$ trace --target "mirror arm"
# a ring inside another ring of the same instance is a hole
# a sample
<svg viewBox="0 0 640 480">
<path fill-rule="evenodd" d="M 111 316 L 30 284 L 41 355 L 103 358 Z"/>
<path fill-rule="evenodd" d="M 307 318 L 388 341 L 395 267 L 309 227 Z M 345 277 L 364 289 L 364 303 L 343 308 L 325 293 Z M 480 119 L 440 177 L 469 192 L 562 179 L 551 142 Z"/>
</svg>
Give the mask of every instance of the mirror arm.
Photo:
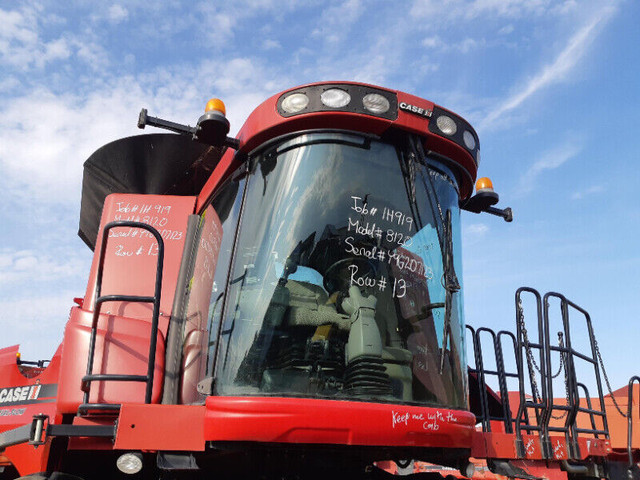
<svg viewBox="0 0 640 480">
<path fill-rule="evenodd" d="M 224 146 L 237 150 L 240 148 L 240 143 L 239 139 L 227 136 L 224 142 Z"/>
<path fill-rule="evenodd" d="M 506 209 L 501 209 L 493 207 L 487 207 L 485 211 L 487 213 L 498 216 L 502 217 L 507 222 L 512 222 L 513 220 L 513 215 L 512 210 L 510 207 L 504 208 Z"/>
<path fill-rule="evenodd" d="M 138 123 L 138 128 L 144 129 L 146 125 L 157 127 L 172 131 L 177 133 L 189 135 L 194 135 L 197 131 L 196 127 L 192 127 L 187 125 L 184 125 L 169 121 L 156 117 L 149 116 L 146 109 L 143 108 L 139 114 Z"/>
<path fill-rule="evenodd" d="M 143 108 L 140 112 L 137 125 L 139 129 L 144 129 L 147 125 L 172 131 L 179 134 L 190 135 L 195 140 L 199 140 L 198 135 L 202 129 L 199 122 L 199 126 L 193 127 L 173 122 L 156 117 L 149 116 L 147 109 Z M 237 139 L 226 135 L 222 141 L 222 145 L 218 145 L 220 136 L 214 143 L 214 146 L 225 146 L 238 151 L 241 142 Z M 204 139 L 204 143 L 211 144 L 208 139 Z M 226 130 L 228 131 L 228 122 L 224 120 L 227 124 Z"/>
</svg>

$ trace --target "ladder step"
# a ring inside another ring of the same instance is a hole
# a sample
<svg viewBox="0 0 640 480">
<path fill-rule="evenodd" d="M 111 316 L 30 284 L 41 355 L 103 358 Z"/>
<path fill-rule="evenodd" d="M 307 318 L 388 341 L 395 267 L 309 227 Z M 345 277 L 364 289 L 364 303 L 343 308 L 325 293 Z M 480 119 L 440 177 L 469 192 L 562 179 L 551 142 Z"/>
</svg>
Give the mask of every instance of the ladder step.
<svg viewBox="0 0 640 480">
<path fill-rule="evenodd" d="M 148 382 L 149 379 L 148 376 L 138 375 L 114 374 L 92 374 L 90 375 L 86 375 L 82 378 L 81 385 L 81 390 L 86 393 L 90 392 L 89 391 L 91 382 L 96 381 L 113 381 Z"/>
<path fill-rule="evenodd" d="M 84 415 L 91 411 L 102 412 L 119 412 L 121 408 L 121 404 L 97 404 L 86 403 L 79 405 L 78 413 Z"/>
<path fill-rule="evenodd" d="M 94 381 L 121 381 L 144 382 L 148 382 L 148 376 L 144 375 L 113 374 L 93 374 L 91 375 L 87 375 L 82 378 L 83 383 L 87 382 L 88 383 Z"/>
<path fill-rule="evenodd" d="M 96 300 L 96 304 L 107 302 L 113 302 L 118 301 L 127 302 L 150 303 L 154 303 L 156 299 L 152 296 L 146 296 L 124 295 L 104 295 L 106 296 L 101 296 Z"/>
</svg>

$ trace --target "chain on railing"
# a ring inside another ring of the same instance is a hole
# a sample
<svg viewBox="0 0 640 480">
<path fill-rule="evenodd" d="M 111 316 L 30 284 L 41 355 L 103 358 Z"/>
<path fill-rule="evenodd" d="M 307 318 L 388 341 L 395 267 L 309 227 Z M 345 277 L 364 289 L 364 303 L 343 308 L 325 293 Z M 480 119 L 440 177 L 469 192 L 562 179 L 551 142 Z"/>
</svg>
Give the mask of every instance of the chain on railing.
<svg viewBox="0 0 640 480">
<path fill-rule="evenodd" d="M 535 371 L 539 372 L 542 381 L 545 375 L 541 370 L 536 361 L 531 348 L 525 321 L 524 312 L 521 299 L 518 300 L 518 315 L 524 343 L 533 395 L 536 402 L 541 398 L 535 376 Z M 560 353 L 560 359 L 558 371 L 550 377 L 553 379 L 557 378 L 564 369 L 565 374 L 565 392 L 567 405 L 570 405 L 570 400 L 567 370 L 565 366 L 564 356 Z M 557 331 L 559 349 L 564 349 L 564 337 L 562 331 Z M 560 415 L 550 415 L 555 419 L 561 420 L 566 416 L 567 411 Z"/>
<path fill-rule="evenodd" d="M 628 418 L 627 414 L 623 413 L 619 405 L 618 404 L 613 392 L 608 376 L 605 369 L 604 364 L 600 350 L 596 339 L 594 337 L 594 343 L 597 356 L 603 375 L 608 391 L 615 407 L 619 414 L 625 418 Z"/>
</svg>

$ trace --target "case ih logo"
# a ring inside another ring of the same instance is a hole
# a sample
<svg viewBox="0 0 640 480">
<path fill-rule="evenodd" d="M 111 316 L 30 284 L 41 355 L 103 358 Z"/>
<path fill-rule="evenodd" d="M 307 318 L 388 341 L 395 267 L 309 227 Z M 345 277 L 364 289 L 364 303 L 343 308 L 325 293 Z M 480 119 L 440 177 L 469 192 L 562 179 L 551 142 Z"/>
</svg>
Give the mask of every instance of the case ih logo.
<svg viewBox="0 0 640 480">
<path fill-rule="evenodd" d="M 432 110 L 420 107 L 404 102 L 400 102 L 399 107 L 400 110 L 406 111 L 413 114 L 424 117 L 429 118 L 432 116 Z"/>
<path fill-rule="evenodd" d="M 0 406 L 36 403 L 40 403 L 46 400 L 39 400 L 44 397 L 51 397 L 56 395 L 57 391 L 57 385 L 54 384 L 44 385 L 35 384 L 37 385 L 20 386 L 9 388 L 4 388 L 0 389 Z"/>
</svg>

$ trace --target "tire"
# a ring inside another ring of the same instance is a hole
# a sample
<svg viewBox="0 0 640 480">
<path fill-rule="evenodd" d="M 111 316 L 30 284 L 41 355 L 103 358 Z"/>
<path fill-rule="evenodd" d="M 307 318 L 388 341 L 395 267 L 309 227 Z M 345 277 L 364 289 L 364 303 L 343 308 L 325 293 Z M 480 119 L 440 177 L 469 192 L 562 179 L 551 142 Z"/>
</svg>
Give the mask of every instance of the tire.
<svg viewBox="0 0 640 480">
<path fill-rule="evenodd" d="M 55 472 L 49 473 L 45 472 L 41 472 L 20 477 L 14 480 L 85 480 L 80 477 L 60 472 Z"/>
</svg>

